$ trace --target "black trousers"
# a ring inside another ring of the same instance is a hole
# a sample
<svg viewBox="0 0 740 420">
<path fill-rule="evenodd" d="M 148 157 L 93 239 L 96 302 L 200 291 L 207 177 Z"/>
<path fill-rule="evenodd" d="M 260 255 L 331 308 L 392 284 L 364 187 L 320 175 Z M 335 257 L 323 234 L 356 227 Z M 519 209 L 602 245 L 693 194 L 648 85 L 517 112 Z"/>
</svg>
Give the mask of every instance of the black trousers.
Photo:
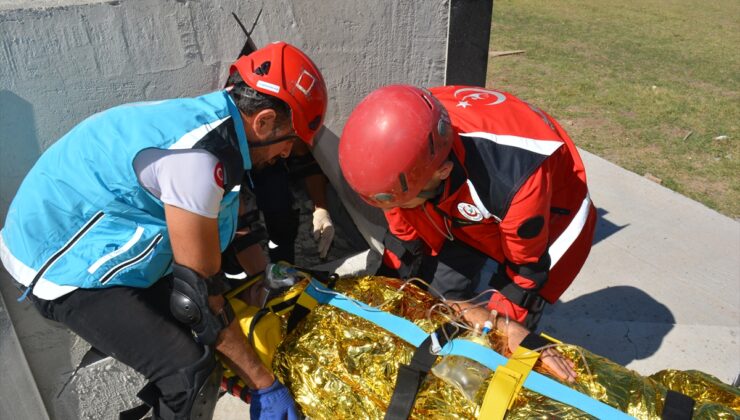
<svg viewBox="0 0 740 420">
<path fill-rule="evenodd" d="M 291 263 L 295 262 L 295 242 L 298 234 L 299 222 L 299 210 L 293 208 L 294 199 L 291 187 L 292 183 L 286 163 L 282 160 L 275 164 L 264 168 L 259 171 L 253 171 L 251 175 L 258 207 L 263 215 L 269 239 L 277 247 L 268 247 L 268 251 L 271 261 L 276 262 L 281 260 Z"/>
<path fill-rule="evenodd" d="M 62 323 L 99 350 L 138 371 L 159 388 L 162 402 L 176 412 L 186 405 L 189 390 L 163 379 L 197 362 L 204 352 L 203 346 L 195 342 L 189 329 L 174 319 L 169 310 L 170 280 L 165 277 L 147 289 L 124 287 L 115 287 L 99 289 L 79 289 L 52 301 L 42 300 L 29 293 L 29 298 L 44 317 Z"/>
</svg>

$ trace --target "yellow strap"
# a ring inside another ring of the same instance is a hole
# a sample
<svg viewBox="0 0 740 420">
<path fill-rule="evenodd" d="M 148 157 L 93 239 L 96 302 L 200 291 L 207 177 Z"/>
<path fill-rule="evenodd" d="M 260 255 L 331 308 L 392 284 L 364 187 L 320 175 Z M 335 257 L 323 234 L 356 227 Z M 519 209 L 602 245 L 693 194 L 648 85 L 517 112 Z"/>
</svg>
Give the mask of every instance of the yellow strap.
<svg viewBox="0 0 740 420">
<path fill-rule="evenodd" d="M 491 380 L 482 404 L 478 418 L 487 420 L 492 419 L 503 419 L 508 409 L 510 409 L 513 403 L 529 373 L 539 357 L 539 353 L 533 351 L 520 346 L 514 352 L 506 364 L 497 368 Z"/>
<path fill-rule="evenodd" d="M 310 310 L 313 310 L 318 304 L 317 300 L 315 299 L 307 293 L 303 292 L 299 297 L 296 303 L 298 305 L 303 306 Z"/>
<path fill-rule="evenodd" d="M 559 340 L 554 338 L 543 332 L 539 334 L 539 335 L 554 343 L 558 344 L 562 344 L 562 341 Z"/>
<path fill-rule="evenodd" d="M 272 312 L 278 315 L 282 315 L 293 310 L 293 305 L 283 307 L 282 309 L 275 309 L 279 305 L 284 303 L 299 296 L 303 293 L 303 289 L 298 289 L 294 288 L 268 301 L 265 306 Z M 296 303 L 299 301 L 296 299 Z"/>
<path fill-rule="evenodd" d="M 259 273 L 246 279 L 237 287 L 225 294 L 226 299 L 234 297 L 241 292 L 264 278 L 264 273 Z"/>
</svg>

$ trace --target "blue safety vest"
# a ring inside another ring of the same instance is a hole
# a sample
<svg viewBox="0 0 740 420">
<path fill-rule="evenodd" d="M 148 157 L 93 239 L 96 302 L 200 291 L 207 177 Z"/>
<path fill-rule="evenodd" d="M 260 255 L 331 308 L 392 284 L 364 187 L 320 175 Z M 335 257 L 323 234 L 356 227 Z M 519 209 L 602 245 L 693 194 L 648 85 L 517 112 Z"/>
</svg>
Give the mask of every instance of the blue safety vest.
<svg viewBox="0 0 740 420">
<path fill-rule="evenodd" d="M 133 168 L 134 159 L 140 151 L 149 148 L 172 149 L 203 148 L 215 154 L 225 167 L 227 183 L 218 218 L 221 251 L 225 249 L 235 234 L 239 206 L 238 189 L 244 170 L 252 168 L 242 122 L 238 109 L 226 91 L 218 91 L 198 97 L 122 105 L 91 116 L 76 126 L 43 154 L 23 181 L 9 209 L 4 227 L 0 232 L 0 258 L 8 271 L 20 284 L 35 286 L 32 293 L 44 299 L 53 299 L 78 288 L 99 288 L 119 285 L 146 288 L 171 271 L 172 251 L 165 221 L 163 203 L 140 186 Z"/>
</svg>

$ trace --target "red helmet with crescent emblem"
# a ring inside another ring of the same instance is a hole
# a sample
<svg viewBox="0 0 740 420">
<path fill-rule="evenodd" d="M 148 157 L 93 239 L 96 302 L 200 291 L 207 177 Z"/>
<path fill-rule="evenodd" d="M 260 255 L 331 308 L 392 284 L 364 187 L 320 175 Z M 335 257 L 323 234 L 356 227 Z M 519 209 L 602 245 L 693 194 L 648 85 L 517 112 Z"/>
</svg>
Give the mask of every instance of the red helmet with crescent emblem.
<svg viewBox="0 0 740 420">
<path fill-rule="evenodd" d="M 448 157 L 452 145 L 453 135 L 448 114 L 439 101 L 426 90 L 408 85 L 393 85 L 378 89 L 366 97 L 353 111 L 346 122 L 339 144 L 339 161 L 341 169 L 350 186 L 367 202 L 377 207 L 386 208 L 396 207 L 416 197 L 431 179 L 434 173 Z"/>
<path fill-rule="evenodd" d="M 284 42 L 274 42 L 248 55 L 240 57 L 230 68 L 230 74 L 237 71 L 247 85 L 260 92 L 280 99 L 287 103 L 291 110 L 292 126 L 296 133 L 305 143 L 312 145 L 314 137 L 322 125 L 327 108 L 328 96 L 326 86 L 322 75 L 313 62 L 299 49 Z"/>
</svg>

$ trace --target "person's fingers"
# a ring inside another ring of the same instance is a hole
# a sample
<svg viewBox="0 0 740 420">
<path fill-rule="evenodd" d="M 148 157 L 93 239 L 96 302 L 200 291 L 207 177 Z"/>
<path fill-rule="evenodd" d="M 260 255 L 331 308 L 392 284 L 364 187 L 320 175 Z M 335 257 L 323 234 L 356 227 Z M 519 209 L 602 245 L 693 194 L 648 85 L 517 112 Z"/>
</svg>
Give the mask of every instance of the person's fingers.
<svg viewBox="0 0 740 420">
<path fill-rule="evenodd" d="M 327 211 L 321 208 L 317 208 L 314 212 L 313 217 L 313 234 L 314 240 L 318 242 L 318 250 L 321 258 L 325 258 L 333 240 L 334 234 L 334 227 L 331 219 Z"/>
<path fill-rule="evenodd" d="M 546 366 L 552 369 L 553 371 L 559 378 L 568 382 L 574 382 L 576 375 L 573 362 L 565 357 L 554 349 L 547 349 L 542 353 L 541 358 Z"/>
<path fill-rule="evenodd" d="M 334 234 L 334 227 L 330 224 L 325 227 L 321 233 L 318 246 L 319 252 L 321 258 L 325 258 L 327 254 L 333 240 Z"/>
<path fill-rule="evenodd" d="M 319 241 L 318 248 L 319 254 L 321 258 L 325 258 L 328 252 L 330 242 L 328 241 L 326 236 L 322 235 L 321 239 Z"/>
<path fill-rule="evenodd" d="M 570 382 L 572 381 L 572 379 L 568 372 L 565 368 L 561 361 L 551 357 L 547 359 L 546 363 L 552 370 L 556 375 L 559 379 Z"/>
</svg>

